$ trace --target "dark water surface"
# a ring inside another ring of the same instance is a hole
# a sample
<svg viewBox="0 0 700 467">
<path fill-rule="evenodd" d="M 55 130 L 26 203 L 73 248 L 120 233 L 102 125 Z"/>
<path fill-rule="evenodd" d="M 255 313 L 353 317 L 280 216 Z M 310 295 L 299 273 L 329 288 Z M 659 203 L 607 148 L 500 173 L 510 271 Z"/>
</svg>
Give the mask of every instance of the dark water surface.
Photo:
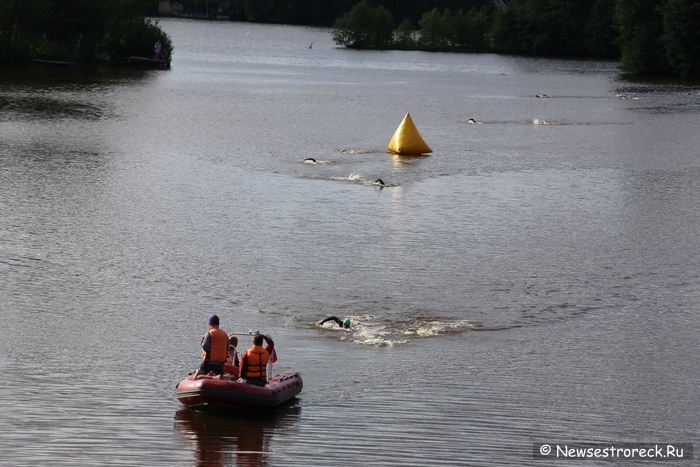
<svg viewBox="0 0 700 467">
<path fill-rule="evenodd" d="M 700 344 L 700 83 L 632 80 L 618 73 L 615 63 L 414 52 L 363 52 L 335 48 L 329 30 L 234 23 L 162 20 L 176 47 L 170 71 L 30 68 L 0 69 L 0 371 L 0 465 L 48 465 L 321 466 L 344 465 L 557 465 L 532 458 L 532 442 L 693 443 L 700 435 Z M 296 404 L 269 416 L 224 418 L 183 410 L 174 396 L 175 384 L 198 364 L 198 343 L 211 313 L 219 313 L 226 331 L 265 330 L 276 339 L 279 355 L 276 371 L 293 368 L 303 373 L 305 388 Z M 434 153 L 426 157 L 388 156 L 384 148 L 407 111 Z M 313 322 L 330 314 L 355 320 L 353 333 L 317 328 Z M 372 183 L 377 177 L 394 186 L 380 189 Z"/>
</svg>

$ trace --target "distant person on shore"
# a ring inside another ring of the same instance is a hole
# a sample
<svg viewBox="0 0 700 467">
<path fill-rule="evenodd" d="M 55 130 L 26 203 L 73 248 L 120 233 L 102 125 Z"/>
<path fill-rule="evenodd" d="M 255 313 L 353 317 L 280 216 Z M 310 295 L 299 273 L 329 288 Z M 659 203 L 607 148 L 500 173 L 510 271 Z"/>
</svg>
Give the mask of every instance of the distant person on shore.
<svg viewBox="0 0 700 467">
<path fill-rule="evenodd" d="M 267 382 L 267 363 L 275 363 L 276 359 L 274 349 L 274 343 L 269 336 L 261 334 L 255 334 L 253 338 L 253 346 L 244 352 L 240 364 L 240 377 L 244 380 L 243 382 L 259 386 L 264 386 Z M 263 340 L 268 344 L 266 348 L 262 348 Z"/>
<path fill-rule="evenodd" d="M 219 315 L 212 315 L 209 319 L 209 329 L 205 335 L 201 338 L 202 346 L 202 362 L 194 374 L 193 379 L 197 379 L 199 375 L 206 375 L 212 372 L 216 375 L 222 375 L 224 367 L 228 357 L 229 347 L 229 339 L 227 333 L 223 330 L 219 328 Z"/>
<path fill-rule="evenodd" d="M 319 321 L 315 325 L 321 326 L 327 322 L 332 321 L 337 323 L 339 327 L 340 327 L 344 329 L 350 329 L 351 325 L 351 321 L 350 318 L 346 318 L 346 319 L 342 321 L 338 318 L 334 316 L 331 316 Z"/>
</svg>

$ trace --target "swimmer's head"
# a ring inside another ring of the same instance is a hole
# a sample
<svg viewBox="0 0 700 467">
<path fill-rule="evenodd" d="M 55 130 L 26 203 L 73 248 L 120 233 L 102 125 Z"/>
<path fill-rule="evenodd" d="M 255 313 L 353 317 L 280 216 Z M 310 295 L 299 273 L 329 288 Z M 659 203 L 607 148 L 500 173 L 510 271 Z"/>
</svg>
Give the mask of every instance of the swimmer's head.
<svg viewBox="0 0 700 467">
<path fill-rule="evenodd" d="M 383 186 L 385 186 L 385 184 L 382 179 L 377 179 L 373 182 L 376 184 Z"/>
<path fill-rule="evenodd" d="M 343 328 L 350 328 L 351 324 L 351 322 L 350 318 L 346 318 L 343 322 Z"/>
</svg>

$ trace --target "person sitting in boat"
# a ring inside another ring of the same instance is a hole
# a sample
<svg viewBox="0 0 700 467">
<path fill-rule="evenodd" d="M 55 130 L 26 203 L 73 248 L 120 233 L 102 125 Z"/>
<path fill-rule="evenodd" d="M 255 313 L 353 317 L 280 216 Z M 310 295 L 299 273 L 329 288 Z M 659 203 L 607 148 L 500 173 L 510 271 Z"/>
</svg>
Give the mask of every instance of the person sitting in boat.
<svg viewBox="0 0 700 467">
<path fill-rule="evenodd" d="M 240 364 L 239 355 L 237 351 L 238 340 L 236 336 L 232 333 L 228 335 L 229 341 L 229 353 L 227 363 L 235 366 L 239 368 Z"/>
<path fill-rule="evenodd" d="M 221 378 L 224 379 L 239 379 L 239 364 L 240 366 L 239 356 L 236 347 L 238 344 L 238 340 L 236 336 L 232 333 L 228 335 L 229 340 L 229 344 L 227 361 L 224 365 L 224 374 L 231 375 L 232 378 Z"/>
<path fill-rule="evenodd" d="M 206 375 L 212 372 L 216 375 L 222 375 L 228 356 L 229 346 L 229 339 L 227 333 L 223 330 L 219 328 L 219 315 L 212 315 L 209 319 L 209 331 L 201 338 L 202 346 L 202 362 L 194 375 L 194 380 L 200 375 Z"/>
<path fill-rule="evenodd" d="M 274 363 L 274 343 L 270 337 L 262 334 L 256 333 L 253 339 L 253 346 L 245 351 L 241 359 L 239 374 L 243 382 L 260 386 L 264 386 L 267 382 L 267 366 L 268 362 Z M 268 344 L 266 348 L 262 348 L 263 340 Z"/>
<path fill-rule="evenodd" d="M 346 329 L 350 329 L 351 324 L 351 320 L 350 318 L 346 318 L 346 319 L 342 321 L 338 318 L 334 316 L 331 316 L 319 321 L 316 324 L 319 326 L 321 326 L 327 322 L 332 321 L 336 322 L 341 328 Z"/>
</svg>

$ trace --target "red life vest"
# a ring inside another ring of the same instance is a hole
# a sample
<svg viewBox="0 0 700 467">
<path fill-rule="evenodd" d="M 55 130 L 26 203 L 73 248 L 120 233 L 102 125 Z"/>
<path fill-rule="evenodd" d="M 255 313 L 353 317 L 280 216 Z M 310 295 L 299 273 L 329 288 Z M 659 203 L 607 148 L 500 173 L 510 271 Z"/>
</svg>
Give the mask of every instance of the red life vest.
<svg viewBox="0 0 700 467">
<path fill-rule="evenodd" d="M 254 346 L 246 351 L 247 357 L 247 363 L 242 377 L 256 379 L 267 380 L 267 372 L 266 367 L 269 357 L 269 353 L 261 346 Z"/>
<path fill-rule="evenodd" d="M 202 360 L 218 363 L 222 363 L 226 362 L 228 354 L 228 336 L 225 331 L 218 328 L 214 328 L 207 331 L 210 335 L 210 351 L 202 351 Z"/>
</svg>

